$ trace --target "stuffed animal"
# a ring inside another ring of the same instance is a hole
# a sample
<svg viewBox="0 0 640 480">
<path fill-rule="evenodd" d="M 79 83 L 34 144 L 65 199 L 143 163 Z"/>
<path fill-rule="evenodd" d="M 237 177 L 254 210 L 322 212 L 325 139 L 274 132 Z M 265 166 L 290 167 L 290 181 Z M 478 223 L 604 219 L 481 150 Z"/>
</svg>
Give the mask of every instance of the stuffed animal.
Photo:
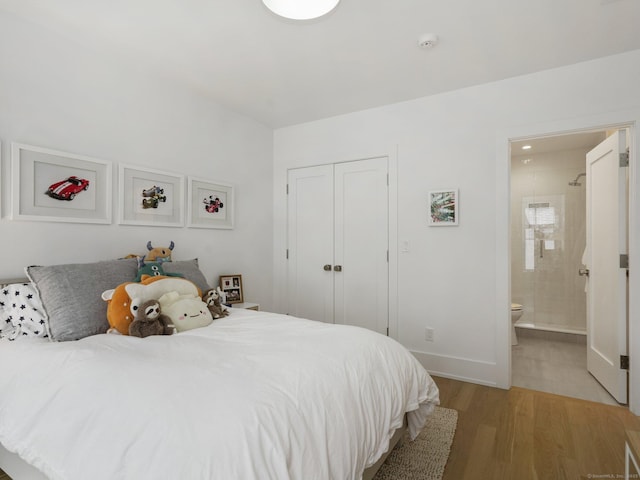
<svg viewBox="0 0 640 480">
<path fill-rule="evenodd" d="M 224 317 L 229 315 L 229 311 L 221 305 L 221 291 L 219 288 L 215 289 L 210 289 L 205 292 L 202 297 L 203 301 L 207 304 L 208 308 L 212 315 L 213 319 Z"/>
<path fill-rule="evenodd" d="M 112 331 L 116 331 L 124 335 L 128 335 L 130 323 L 134 320 L 137 309 L 144 302 L 152 299 L 157 300 L 165 293 L 175 291 L 181 294 L 201 295 L 201 290 L 192 282 L 186 279 L 177 277 L 154 276 L 147 277 L 139 282 L 126 282 L 102 293 L 102 299 L 108 303 L 107 310 L 107 319 Z"/>
<path fill-rule="evenodd" d="M 137 257 L 139 271 L 138 269 L 137 275 L 134 281 L 139 282 L 146 276 L 167 276 L 184 277 L 184 274 L 174 273 L 169 273 L 165 272 L 162 266 L 162 262 L 154 262 L 146 263 L 142 257 Z"/>
<path fill-rule="evenodd" d="M 172 321 L 178 332 L 184 331 L 206 326 L 212 323 L 213 319 L 211 314 L 207 308 L 207 304 L 203 302 L 199 295 L 187 294 L 180 294 L 176 291 L 172 291 L 164 294 L 158 299 L 162 310 Z"/>
<path fill-rule="evenodd" d="M 171 254 L 173 249 L 175 245 L 173 241 L 171 241 L 169 247 L 153 247 L 151 241 L 147 242 L 147 249 L 148 251 L 144 258 L 144 262 L 157 262 L 159 263 L 164 262 L 171 261 Z"/>
<path fill-rule="evenodd" d="M 136 313 L 135 318 L 129 326 L 129 335 L 144 338 L 153 335 L 171 335 L 175 332 L 175 328 L 169 317 L 161 313 L 159 301 L 155 300 L 149 300 L 138 306 Z"/>
</svg>

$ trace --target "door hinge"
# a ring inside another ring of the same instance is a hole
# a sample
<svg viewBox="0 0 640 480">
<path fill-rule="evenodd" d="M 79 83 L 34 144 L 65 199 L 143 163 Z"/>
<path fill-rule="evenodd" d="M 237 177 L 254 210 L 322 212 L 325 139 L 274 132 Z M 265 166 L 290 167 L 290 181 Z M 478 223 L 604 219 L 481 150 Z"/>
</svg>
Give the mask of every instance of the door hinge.
<svg viewBox="0 0 640 480">
<path fill-rule="evenodd" d="M 629 370 L 629 356 L 627 355 L 620 355 L 620 369 L 625 370 Z"/>
<path fill-rule="evenodd" d="M 387 327 L 386 330 L 386 335 L 389 336 L 389 327 Z"/>
<path fill-rule="evenodd" d="M 620 268 L 623 268 L 628 269 L 629 267 L 629 258 L 628 254 L 620 254 Z"/>
<path fill-rule="evenodd" d="M 619 166 L 622 167 L 628 167 L 629 165 L 629 152 L 623 152 L 619 154 Z"/>
<path fill-rule="evenodd" d="M 289 186 L 290 185 L 286 184 L 286 193 L 288 196 L 289 192 Z"/>
<path fill-rule="evenodd" d="M 389 186 L 389 175 L 387 172 L 386 177 L 387 186 Z"/>
<path fill-rule="evenodd" d="M 386 255 L 387 259 L 387 263 L 389 263 L 389 250 L 387 250 Z"/>
<path fill-rule="evenodd" d="M 289 259 L 289 249 L 286 249 L 286 259 Z"/>
</svg>

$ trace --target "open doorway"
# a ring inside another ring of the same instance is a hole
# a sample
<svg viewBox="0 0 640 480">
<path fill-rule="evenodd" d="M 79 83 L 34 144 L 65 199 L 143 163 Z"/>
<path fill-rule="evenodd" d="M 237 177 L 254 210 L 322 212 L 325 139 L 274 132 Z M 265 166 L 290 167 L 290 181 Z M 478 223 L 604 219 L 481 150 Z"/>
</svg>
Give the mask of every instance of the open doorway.
<svg viewBox="0 0 640 480">
<path fill-rule="evenodd" d="M 586 278 L 579 273 L 585 271 L 583 263 L 586 244 L 586 154 L 607 138 L 607 130 L 601 129 L 591 131 L 511 141 L 511 176 L 510 180 L 511 202 L 511 291 L 512 313 L 512 385 L 615 405 L 619 404 L 587 370 L 587 356 L 588 342 Z"/>
</svg>

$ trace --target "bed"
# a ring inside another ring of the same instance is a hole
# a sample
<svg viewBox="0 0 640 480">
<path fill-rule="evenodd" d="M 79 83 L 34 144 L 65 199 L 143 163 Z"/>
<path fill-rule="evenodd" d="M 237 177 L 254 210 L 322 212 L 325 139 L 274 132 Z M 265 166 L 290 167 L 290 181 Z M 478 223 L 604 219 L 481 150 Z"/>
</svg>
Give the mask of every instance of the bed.
<svg viewBox="0 0 640 480">
<path fill-rule="evenodd" d="M 415 438 L 438 401 L 438 389 L 428 373 L 406 349 L 392 339 L 358 327 L 326 324 L 279 314 L 231 308 L 230 315 L 204 327 L 172 335 L 142 338 L 96 333 L 74 341 L 49 341 L 48 335 L 0 341 L 0 465 L 14 480 L 159 479 L 350 479 L 371 478 L 394 443 L 403 437 L 403 424 L 410 438 Z M 33 285 L 49 311 L 40 277 Z"/>
</svg>

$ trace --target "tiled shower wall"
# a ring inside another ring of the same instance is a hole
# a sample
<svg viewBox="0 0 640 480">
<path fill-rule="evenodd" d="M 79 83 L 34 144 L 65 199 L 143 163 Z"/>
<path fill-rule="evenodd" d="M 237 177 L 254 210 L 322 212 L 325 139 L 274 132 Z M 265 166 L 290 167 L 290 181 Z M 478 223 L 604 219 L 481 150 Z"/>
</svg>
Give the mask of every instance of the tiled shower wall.
<svg viewBox="0 0 640 480">
<path fill-rule="evenodd" d="M 512 269 L 511 274 L 512 302 L 524 305 L 524 314 L 518 323 L 556 330 L 586 332 L 586 298 L 584 277 L 578 276 L 578 269 L 581 268 L 586 236 L 586 177 L 578 179 L 582 186 L 570 186 L 569 182 L 574 180 L 578 174 L 586 171 L 585 156 L 589 148 L 567 151 L 513 156 L 511 168 L 511 229 Z"/>
</svg>

